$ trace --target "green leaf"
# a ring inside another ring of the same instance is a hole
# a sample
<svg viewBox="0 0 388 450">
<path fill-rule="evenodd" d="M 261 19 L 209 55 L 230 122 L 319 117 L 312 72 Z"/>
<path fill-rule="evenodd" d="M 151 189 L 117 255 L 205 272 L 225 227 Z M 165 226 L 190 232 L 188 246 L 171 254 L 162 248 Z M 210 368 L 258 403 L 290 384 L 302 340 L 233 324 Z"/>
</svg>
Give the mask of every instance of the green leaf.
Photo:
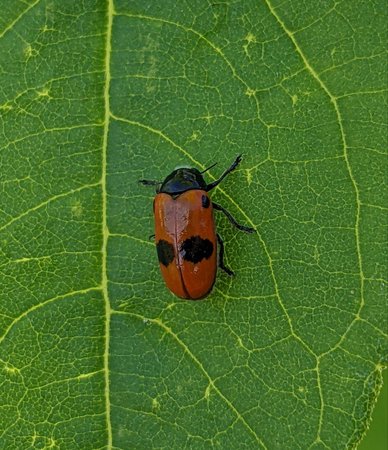
<svg viewBox="0 0 388 450">
<path fill-rule="evenodd" d="M 387 205 L 386 58 L 387 2 L 250 0 L 229 2 L 123 1 L 0 0 L 0 447 L 6 449 L 211 449 L 353 449 L 365 433 L 381 383 L 381 371 L 387 361 Z M 214 192 L 214 198 L 244 223 L 257 229 L 254 236 L 235 231 L 225 219 L 217 216 L 217 226 L 226 243 L 226 259 L 237 275 L 232 280 L 221 272 L 211 295 L 199 303 L 179 300 L 166 290 L 159 272 L 153 242 L 152 191 L 137 183 L 138 178 L 163 179 L 177 164 L 203 168 L 217 160 L 218 165 L 205 176 L 212 181 L 241 153 L 245 156 L 239 168 Z"/>
</svg>

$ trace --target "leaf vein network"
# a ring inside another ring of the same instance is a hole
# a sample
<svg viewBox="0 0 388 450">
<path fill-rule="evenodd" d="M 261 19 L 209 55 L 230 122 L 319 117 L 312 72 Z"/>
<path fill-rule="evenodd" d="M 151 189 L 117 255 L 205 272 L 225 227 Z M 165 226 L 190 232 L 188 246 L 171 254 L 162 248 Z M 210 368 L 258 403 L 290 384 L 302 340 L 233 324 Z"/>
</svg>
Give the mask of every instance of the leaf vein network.
<svg viewBox="0 0 388 450">
<path fill-rule="evenodd" d="M 328 97 L 334 109 L 337 118 L 343 150 L 343 156 L 355 196 L 356 212 L 354 229 L 356 241 L 356 248 L 358 261 L 360 282 L 360 300 L 358 310 L 354 317 L 349 324 L 343 335 L 331 349 L 324 353 L 317 356 L 317 367 L 316 367 L 318 383 L 318 388 L 321 402 L 320 415 L 316 443 L 323 443 L 320 436 L 323 419 L 324 402 L 322 388 L 320 381 L 320 362 L 322 358 L 339 348 L 354 324 L 361 319 L 360 314 L 364 304 L 364 283 L 365 277 L 363 271 L 360 242 L 359 229 L 361 203 L 359 189 L 350 164 L 348 153 L 348 146 L 341 112 L 338 103 L 338 98 L 331 93 L 318 74 L 309 62 L 299 44 L 295 35 L 297 32 L 290 31 L 282 20 L 269 0 L 265 0 L 269 11 L 285 34 L 290 40 L 308 71 Z"/>
</svg>

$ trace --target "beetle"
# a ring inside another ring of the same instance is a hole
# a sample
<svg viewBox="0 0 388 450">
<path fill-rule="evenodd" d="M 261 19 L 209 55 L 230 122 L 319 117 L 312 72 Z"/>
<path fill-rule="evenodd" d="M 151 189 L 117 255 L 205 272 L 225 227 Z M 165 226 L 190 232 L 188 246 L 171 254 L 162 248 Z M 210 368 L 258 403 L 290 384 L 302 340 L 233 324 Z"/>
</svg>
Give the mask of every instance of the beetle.
<svg viewBox="0 0 388 450">
<path fill-rule="evenodd" d="M 247 233 L 253 233 L 256 229 L 239 224 L 225 208 L 211 200 L 208 193 L 217 186 L 230 173 L 236 169 L 242 159 L 242 155 L 238 155 L 233 163 L 223 173 L 218 179 L 208 184 L 204 181 L 203 174 L 216 165 L 214 164 L 201 172 L 195 168 L 184 167 L 176 169 L 167 176 L 163 182 L 151 180 L 138 180 L 145 186 L 156 186 L 156 194 L 153 205 L 155 224 L 155 239 L 158 258 L 161 272 L 167 286 L 176 296 L 186 299 L 197 300 L 206 297 L 212 289 L 216 278 L 217 266 L 217 249 L 219 245 L 218 258 L 218 267 L 231 276 L 235 274 L 224 264 L 224 245 L 220 235 L 216 232 L 213 214 L 213 210 L 222 212 L 236 228 Z"/>
</svg>

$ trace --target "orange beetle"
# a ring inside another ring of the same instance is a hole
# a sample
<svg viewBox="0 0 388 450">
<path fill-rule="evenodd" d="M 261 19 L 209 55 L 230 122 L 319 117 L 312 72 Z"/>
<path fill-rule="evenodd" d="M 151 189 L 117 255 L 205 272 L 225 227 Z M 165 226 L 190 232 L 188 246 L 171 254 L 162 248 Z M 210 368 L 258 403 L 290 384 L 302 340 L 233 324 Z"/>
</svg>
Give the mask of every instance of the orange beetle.
<svg viewBox="0 0 388 450">
<path fill-rule="evenodd" d="M 207 184 L 202 175 L 214 165 L 201 172 L 194 168 L 180 168 L 175 170 L 162 182 L 147 180 L 139 180 L 143 185 L 157 185 L 157 194 L 154 201 L 155 235 L 157 253 L 162 274 L 167 286 L 176 296 L 186 299 L 196 300 L 203 298 L 208 295 L 214 285 L 217 269 L 217 242 L 219 246 L 218 266 L 229 275 L 233 275 L 232 271 L 225 266 L 223 260 L 224 250 L 223 241 L 215 229 L 213 210 L 217 210 L 223 212 L 231 223 L 239 229 L 251 234 L 255 229 L 237 223 L 231 214 L 220 205 L 211 201 L 208 192 L 215 187 L 231 172 L 237 167 L 241 160 L 240 154 L 230 167 L 214 182 Z"/>
</svg>

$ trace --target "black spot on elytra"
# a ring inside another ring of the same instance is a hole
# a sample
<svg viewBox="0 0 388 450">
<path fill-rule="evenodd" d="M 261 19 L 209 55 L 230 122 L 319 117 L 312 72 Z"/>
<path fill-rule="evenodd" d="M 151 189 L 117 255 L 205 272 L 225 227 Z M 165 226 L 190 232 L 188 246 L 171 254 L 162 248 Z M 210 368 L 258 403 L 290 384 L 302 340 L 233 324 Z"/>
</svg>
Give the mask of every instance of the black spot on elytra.
<svg viewBox="0 0 388 450">
<path fill-rule="evenodd" d="M 202 205 L 204 208 L 208 208 L 210 204 L 210 200 L 208 196 L 206 195 L 202 195 Z"/>
<path fill-rule="evenodd" d="M 182 243 L 180 247 L 180 253 L 184 260 L 196 263 L 201 262 L 204 258 L 208 259 L 212 255 L 214 246 L 212 242 L 208 239 L 203 239 L 199 236 L 193 236 Z"/>
<path fill-rule="evenodd" d="M 174 259 L 174 246 L 170 243 L 164 240 L 159 240 L 156 246 L 157 247 L 157 251 L 159 262 L 163 264 L 166 268 Z"/>
</svg>

